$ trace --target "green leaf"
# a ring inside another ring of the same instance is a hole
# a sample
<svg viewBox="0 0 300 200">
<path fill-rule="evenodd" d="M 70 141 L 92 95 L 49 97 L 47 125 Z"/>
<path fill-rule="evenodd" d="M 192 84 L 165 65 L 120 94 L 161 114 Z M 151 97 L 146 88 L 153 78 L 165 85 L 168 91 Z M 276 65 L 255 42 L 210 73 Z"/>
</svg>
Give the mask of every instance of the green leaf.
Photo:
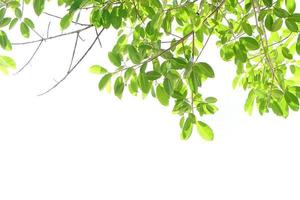
<svg viewBox="0 0 300 200">
<path fill-rule="evenodd" d="M 251 115 L 253 110 L 253 107 L 256 96 L 254 90 L 251 90 L 248 95 L 247 99 L 244 106 L 244 110 L 249 114 Z"/>
<path fill-rule="evenodd" d="M 155 71 L 150 71 L 146 73 L 147 79 L 150 80 L 156 80 L 160 78 L 161 76 L 161 74 Z"/>
<path fill-rule="evenodd" d="M 208 103 L 216 103 L 217 101 L 218 100 L 214 97 L 208 97 L 204 100 Z"/>
<path fill-rule="evenodd" d="M 185 140 L 189 139 L 192 133 L 193 129 L 193 119 L 189 116 L 184 123 L 183 126 L 181 134 L 181 138 L 184 140 Z"/>
<path fill-rule="evenodd" d="M 253 30 L 250 24 L 246 22 L 243 22 L 242 25 L 242 27 L 245 33 L 250 36 L 253 34 Z"/>
<path fill-rule="evenodd" d="M 294 13 L 294 12 L 296 8 L 296 4 L 295 0 L 285 0 L 285 4 L 287 9 L 289 13 Z"/>
<path fill-rule="evenodd" d="M 168 93 L 167 93 L 162 85 L 158 85 L 156 89 L 156 94 L 159 101 L 162 105 L 167 106 L 169 105 L 169 101 L 170 97 Z"/>
<path fill-rule="evenodd" d="M 141 59 L 135 47 L 131 45 L 128 45 L 127 48 L 129 57 L 131 61 L 135 64 L 140 64 L 141 60 Z"/>
<path fill-rule="evenodd" d="M 135 72 L 133 68 L 128 68 L 125 72 L 124 77 L 126 83 L 134 73 L 135 75 Z"/>
<path fill-rule="evenodd" d="M 299 56 L 300 54 L 300 34 L 298 34 L 296 45 L 296 51 Z"/>
<path fill-rule="evenodd" d="M 5 50 L 6 50 L 10 51 L 12 48 L 11 44 L 5 32 L 1 30 L 0 31 L 0 46 Z"/>
<path fill-rule="evenodd" d="M 21 33 L 25 38 L 29 38 L 30 34 L 30 31 L 27 25 L 23 22 L 20 24 L 20 29 Z"/>
<path fill-rule="evenodd" d="M 167 93 L 167 94 L 172 95 L 174 90 L 173 85 L 170 79 L 169 78 L 165 78 L 163 84 L 164 88 Z"/>
<path fill-rule="evenodd" d="M 278 32 L 276 31 L 280 30 L 281 26 L 282 28 L 283 20 L 280 18 L 279 18 L 275 20 L 271 28 L 272 33 L 273 32 Z"/>
<path fill-rule="evenodd" d="M 300 13 L 296 13 L 292 14 L 289 18 L 290 18 L 296 22 L 300 22 Z"/>
<path fill-rule="evenodd" d="M 24 22 L 29 28 L 34 29 L 35 27 L 35 26 L 32 20 L 28 18 L 24 18 L 23 22 L 24 20 Z"/>
<path fill-rule="evenodd" d="M 67 14 L 61 19 L 60 24 L 61 29 L 64 30 L 68 28 L 72 22 L 73 17 L 73 13 L 69 13 Z"/>
<path fill-rule="evenodd" d="M 45 2 L 45 0 L 33 0 L 33 7 L 35 12 L 38 16 L 41 15 L 42 11 L 43 13 Z"/>
<path fill-rule="evenodd" d="M 11 20 L 9 27 L 9 31 L 10 30 L 15 26 L 19 19 L 17 18 L 13 18 L 15 19 Z"/>
<path fill-rule="evenodd" d="M 282 47 L 282 53 L 284 57 L 291 60 L 292 58 L 293 60 L 293 55 L 292 55 L 287 47 Z"/>
<path fill-rule="evenodd" d="M 181 69 L 186 68 L 188 64 L 186 60 L 184 58 L 178 57 L 180 58 L 172 58 L 171 60 L 171 64 L 173 69 Z"/>
<path fill-rule="evenodd" d="M 0 8 L 0 19 L 1 21 L 4 17 L 6 13 L 6 8 L 2 8 L 1 10 Z"/>
<path fill-rule="evenodd" d="M 152 0 L 151 3 L 156 7 L 160 9 L 162 8 L 162 4 L 161 4 L 160 0 Z"/>
<path fill-rule="evenodd" d="M 7 26 L 11 21 L 11 18 L 10 17 L 7 17 L 3 18 L 0 22 L 0 28 Z"/>
<path fill-rule="evenodd" d="M 136 76 L 134 76 L 131 78 L 130 85 L 129 83 L 128 88 L 131 94 L 135 96 L 137 95 L 138 91 L 138 82 L 136 78 Z"/>
<path fill-rule="evenodd" d="M 105 75 L 104 75 L 100 81 L 98 85 L 99 90 L 102 91 L 110 81 L 112 77 L 112 74 L 110 73 Z"/>
<path fill-rule="evenodd" d="M 283 18 L 287 18 L 289 15 L 289 13 L 285 10 L 281 8 L 275 7 L 274 10 L 274 14 L 278 17 Z"/>
<path fill-rule="evenodd" d="M 199 121 L 196 122 L 197 129 L 199 134 L 204 140 L 211 141 L 214 139 L 214 134 L 212 130 L 208 125 L 203 122 Z"/>
<path fill-rule="evenodd" d="M 257 50 L 261 47 L 260 46 L 256 39 L 255 39 L 251 37 L 241 37 L 240 40 L 245 46 L 248 50 Z"/>
<path fill-rule="evenodd" d="M 107 70 L 101 66 L 99 65 L 94 65 L 90 67 L 89 70 L 91 73 L 99 75 L 99 74 L 103 74 L 107 73 Z"/>
<path fill-rule="evenodd" d="M 124 77 L 120 76 L 116 79 L 114 86 L 114 90 L 115 96 L 117 96 L 120 100 L 122 97 L 122 96 L 124 89 L 124 83 L 123 78 Z"/>
<path fill-rule="evenodd" d="M 271 7 L 273 3 L 273 0 L 263 0 L 263 2 L 267 7 Z"/>
<path fill-rule="evenodd" d="M 188 78 L 188 83 L 192 92 L 197 93 L 198 93 L 198 88 L 201 84 L 201 80 L 198 79 L 200 79 L 199 74 L 195 71 L 197 70 L 193 70 L 190 74 Z"/>
<path fill-rule="evenodd" d="M 146 74 L 143 72 L 141 72 L 138 77 L 138 84 L 140 88 L 144 94 L 148 94 L 151 88 L 151 85 L 148 79 L 147 78 Z"/>
<path fill-rule="evenodd" d="M 197 63 L 193 66 L 198 73 L 205 75 L 205 76 L 210 78 L 214 78 L 215 76 L 214 72 L 211 66 L 208 64 L 204 62 L 200 62 L 198 63 Z"/>
<path fill-rule="evenodd" d="M 292 32 L 298 32 L 298 27 L 296 23 L 293 19 L 289 18 L 285 20 L 285 23 L 288 29 Z"/>
<path fill-rule="evenodd" d="M 16 69 L 16 65 L 15 61 L 11 58 L 7 56 L 0 55 L 0 69 L 4 74 L 8 74 L 8 70 L 11 69 Z"/>
<path fill-rule="evenodd" d="M 271 31 L 274 29 L 272 28 L 273 26 L 274 21 L 272 16 L 271 15 L 267 15 L 265 19 L 265 27 L 270 31 Z"/>
<path fill-rule="evenodd" d="M 122 66 L 121 65 L 121 59 L 120 55 L 114 52 L 109 52 L 108 55 L 109 59 L 111 62 L 113 64 L 118 67 Z"/>
<path fill-rule="evenodd" d="M 281 116 L 283 115 L 283 112 L 280 106 L 277 101 L 272 101 L 270 106 L 272 109 L 272 110 L 276 115 Z"/>
<path fill-rule="evenodd" d="M 23 14 L 21 9 L 17 8 L 15 8 L 15 16 L 18 18 L 22 18 L 22 16 Z"/>
<path fill-rule="evenodd" d="M 80 8 L 81 3 L 82 5 L 83 0 L 73 0 L 69 10 L 71 12 L 73 12 Z"/>
<path fill-rule="evenodd" d="M 287 91 L 284 93 L 284 97 L 288 105 L 292 110 L 297 111 L 299 110 L 299 103 L 298 99 L 295 95 L 290 92 Z"/>
<path fill-rule="evenodd" d="M 220 50 L 220 53 L 221 57 L 224 61 L 228 61 L 232 59 L 234 56 L 234 51 L 231 46 L 224 45 Z"/>
<path fill-rule="evenodd" d="M 105 9 L 104 11 L 103 9 L 102 16 L 103 24 L 102 24 L 104 28 L 109 28 L 111 24 L 111 15 L 109 11 L 107 10 L 109 9 Z"/>
<path fill-rule="evenodd" d="M 114 7 L 111 13 L 111 22 L 112 26 L 116 29 L 119 29 L 120 28 L 122 23 L 122 19 L 120 15 L 119 14 L 119 7 Z"/>
</svg>

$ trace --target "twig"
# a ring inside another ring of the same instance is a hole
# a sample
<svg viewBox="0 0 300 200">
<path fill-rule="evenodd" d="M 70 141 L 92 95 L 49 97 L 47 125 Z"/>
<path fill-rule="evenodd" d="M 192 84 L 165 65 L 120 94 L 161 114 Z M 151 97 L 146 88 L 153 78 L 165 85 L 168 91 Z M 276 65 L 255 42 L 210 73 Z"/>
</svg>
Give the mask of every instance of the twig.
<svg viewBox="0 0 300 200">
<path fill-rule="evenodd" d="M 20 73 L 22 71 L 28 66 L 35 56 L 40 48 L 42 44 L 43 40 L 41 40 L 39 44 L 30 58 L 19 70 L 15 73 L 15 75 Z"/>
<path fill-rule="evenodd" d="M 47 38 L 49 38 L 49 34 L 51 22 L 49 21 L 47 29 Z"/>
<path fill-rule="evenodd" d="M 98 42 L 100 46 L 100 48 L 102 48 L 102 44 L 99 37 L 98 38 Z M 98 35 L 98 31 L 96 27 L 95 28 L 96 35 Z"/>
<path fill-rule="evenodd" d="M 70 65 L 68 71 L 69 72 L 71 70 L 72 66 L 76 51 L 78 42 L 79 34 L 80 33 L 77 33 L 74 46 L 71 59 Z"/>
<path fill-rule="evenodd" d="M 61 37 L 73 34 L 79 33 L 84 31 L 92 27 L 92 25 L 89 26 L 84 28 L 69 32 L 60 34 L 53 36 L 41 39 L 29 41 L 27 42 L 13 42 L 12 45 L 24 45 L 28 44 L 37 43 L 43 41 L 45 41 Z"/>
<path fill-rule="evenodd" d="M 58 83 L 55 84 L 50 88 L 44 92 L 38 95 L 39 96 L 40 96 L 44 95 L 48 93 L 54 89 L 64 81 L 73 71 L 82 61 L 87 55 L 97 41 L 99 36 L 101 35 L 104 30 L 104 27 L 99 33 L 92 43 L 86 51 L 73 67 L 72 66 L 70 70 L 68 70 L 68 71 L 63 78 L 56 82 Z"/>
<path fill-rule="evenodd" d="M 43 12 L 44 14 L 58 19 L 62 19 L 62 17 L 46 12 Z M 72 21 L 72 23 L 77 25 L 84 26 L 91 26 L 88 24 L 86 24 L 75 21 Z"/>
</svg>

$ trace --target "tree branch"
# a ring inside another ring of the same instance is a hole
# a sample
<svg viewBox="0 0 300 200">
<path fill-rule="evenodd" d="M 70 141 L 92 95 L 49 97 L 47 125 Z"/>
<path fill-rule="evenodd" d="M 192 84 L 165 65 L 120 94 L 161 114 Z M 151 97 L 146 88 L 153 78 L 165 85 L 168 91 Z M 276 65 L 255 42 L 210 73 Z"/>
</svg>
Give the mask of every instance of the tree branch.
<svg viewBox="0 0 300 200">
<path fill-rule="evenodd" d="M 70 68 L 63 78 L 61 79 L 55 84 L 50 88 L 44 92 L 38 95 L 39 96 L 41 96 L 46 94 L 50 92 L 63 82 L 73 71 L 82 61 L 87 55 L 90 51 L 97 41 L 99 36 L 101 35 L 104 30 L 104 28 L 103 28 L 96 37 L 92 43 L 86 51 L 77 62 L 74 66 Z"/>
<path fill-rule="evenodd" d="M 15 73 L 15 75 L 20 73 L 22 71 L 28 66 L 35 56 L 40 48 L 42 44 L 43 40 L 41 40 L 39 44 L 30 58 L 19 70 Z"/>
<path fill-rule="evenodd" d="M 69 32 L 60 34 L 45 38 L 37 39 L 39 40 L 34 40 L 26 42 L 16 42 L 10 43 L 13 45 L 24 45 L 28 44 L 37 43 L 43 41 L 45 41 L 61 37 L 73 34 L 79 33 L 84 31 L 94 26 L 91 25 L 89 26 L 88 26 L 84 28 Z"/>
</svg>

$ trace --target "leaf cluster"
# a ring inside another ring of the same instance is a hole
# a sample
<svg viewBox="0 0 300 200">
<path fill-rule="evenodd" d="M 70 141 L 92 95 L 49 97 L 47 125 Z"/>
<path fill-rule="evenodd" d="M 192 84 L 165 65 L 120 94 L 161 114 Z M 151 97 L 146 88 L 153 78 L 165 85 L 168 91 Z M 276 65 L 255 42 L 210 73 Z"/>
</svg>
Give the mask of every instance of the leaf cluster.
<svg viewBox="0 0 300 200">
<path fill-rule="evenodd" d="M 172 112 L 180 116 L 181 138 L 185 140 L 189 138 L 195 127 L 202 139 L 211 140 L 215 137 L 212 130 L 203 120 L 206 115 L 211 115 L 218 111 L 216 97 L 208 97 L 201 93 L 201 89 L 207 80 L 215 78 L 213 66 L 202 60 L 201 56 L 213 35 L 217 39 L 216 45 L 220 48 L 220 57 L 225 61 L 231 61 L 236 67 L 236 75 L 232 84 L 235 89 L 238 85 L 249 92 L 245 105 L 245 111 L 251 114 L 256 106 L 261 115 L 270 111 L 279 116 L 287 117 L 290 111 L 299 111 L 300 85 L 300 70 L 298 58 L 300 54 L 300 36 L 299 32 L 300 14 L 296 12 L 297 1 L 293 0 L 177 0 L 58 0 L 58 5 L 67 7 L 67 11 L 60 21 L 61 30 L 68 29 L 73 23 L 80 23 L 80 12 L 89 12 L 89 26 L 96 28 L 114 29 L 119 33 L 113 48 L 107 55 L 113 67 L 103 67 L 99 64 L 91 66 L 90 71 L 100 76 L 99 90 L 113 89 L 115 96 L 121 99 L 126 89 L 133 95 L 152 96 L 158 100 L 163 106 L 172 106 Z M 35 27 L 33 21 L 22 16 L 20 1 L 8 1 L 1 6 L 0 13 L 0 46 L 6 50 L 11 50 L 12 46 L 3 27 L 10 29 L 19 24 L 21 34 L 26 38 L 30 37 L 30 33 Z M 36 14 L 41 15 L 47 2 L 43 0 L 25 0 L 25 4 L 32 4 Z M 12 17 L 7 17 L 6 12 L 9 8 L 15 12 Z M 5 63 L 13 63 L 9 61 L 2 61 L 0 67 Z"/>
</svg>

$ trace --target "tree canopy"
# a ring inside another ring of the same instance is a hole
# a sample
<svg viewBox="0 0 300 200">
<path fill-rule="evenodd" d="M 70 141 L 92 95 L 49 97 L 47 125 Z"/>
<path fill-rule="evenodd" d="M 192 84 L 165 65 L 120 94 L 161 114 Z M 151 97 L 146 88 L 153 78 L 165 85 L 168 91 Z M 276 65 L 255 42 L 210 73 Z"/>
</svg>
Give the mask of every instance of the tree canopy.
<svg viewBox="0 0 300 200">
<path fill-rule="evenodd" d="M 115 46 L 107 54 L 113 68 L 99 64 L 90 67 L 91 72 L 99 75 L 99 90 L 109 89 L 111 85 L 115 95 L 121 99 L 125 88 L 133 95 L 152 96 L 165 106 L 173 105 L 172 112 L 180 116 L 181 138 L 185 140 L 189 138 L 195 128 L 204 140 L 213 140 L 214 136 L 212 129 L 203 120 L 204 115 L 211 115 L 217 112 L 217 98 L 203 95 L 200 88 L 205 87 L 206 80 L 215 78 L 213 67 L 209 63 L 201 61 L 201 56 L 212 37 L 216 38 L 216 44 L 220 51 L 220 57 L 225 61 L 231 61 L 236 68 L 236 76 L 232 83 L 233 87 L 241 87 L 249 92 L 244 108 L 247 113 L 251 114 L 255 106 L 261 115 L 265 113 L 272 112 L 279 116 L 286 118 L 290 111 L 299 111 L 300 86 L 300 70 L 298 58 L 300 54 L 300 36 L 299 32 L 300 14 L 296 12 L 296 0 L 143 0 L 58 0 L 56 5 L 66 7 L 64 16 L 59 16 L 45 12 L 48 2 L 44 0 L 0 0 L 0 46 L 5 50 L 10 51 L 14 45 L 23 45 L 36 43 L 37 47 L 26 64 L 18 69 L 18 73 L 26 68 L 44 42 L 48 40 L 75 34 L 76 38 L 73 49 L 72 59 L 68 71 L 64 77 L 43 94 L 50 92 L 69 76 L 85 57 L 97 42 L 101 45 L 100 36 L 106 29 L 114 29 L 118 32 Z M 34 13 L 38 16 L 45 14 L 59 19 L 62 34 L 43 37 L 35 27 L 35 21 L 23 15 L 23 11 L 29 6 L 33 6 Z M 76 64 L 73 60 L 80 34 L 89 29 L 95 29 L 95 39 Z M 13 58 L 1 54 L 0 59 L 0 70 L 7 74 L 10 69 L 17 69 Z M 22 42 L 11 42 L 9 38 L 9 29 L 18 28 L 22 36 L 26 39 Z M 90 23 L 83 23 L 82 12 L 88 13 L 89 19 L 84 19 Z M 76 24 L 80 29 L 70 31 L 71 24 Z M 34 40 L 27 39 L 34 35 L 39 38 Z"/>
</svg>

